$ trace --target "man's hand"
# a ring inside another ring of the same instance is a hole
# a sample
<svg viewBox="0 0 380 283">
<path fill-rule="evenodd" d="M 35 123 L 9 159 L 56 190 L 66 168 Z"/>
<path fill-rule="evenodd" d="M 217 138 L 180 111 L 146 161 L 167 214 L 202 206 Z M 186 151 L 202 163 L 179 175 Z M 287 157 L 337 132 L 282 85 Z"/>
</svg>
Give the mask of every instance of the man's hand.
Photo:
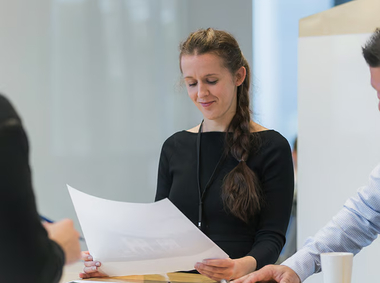
<svg viewBox="0 0 380 283">
<path fill-rule="evenodd" d="M 233 283 L 243 283 L 266 282 L 290 283 L 301 283 L 301 281 L 297 274 L 290 268 L 286 266 L 278 265 L 267 265 L 261 269 L 233 281 Z"/>
</svg>

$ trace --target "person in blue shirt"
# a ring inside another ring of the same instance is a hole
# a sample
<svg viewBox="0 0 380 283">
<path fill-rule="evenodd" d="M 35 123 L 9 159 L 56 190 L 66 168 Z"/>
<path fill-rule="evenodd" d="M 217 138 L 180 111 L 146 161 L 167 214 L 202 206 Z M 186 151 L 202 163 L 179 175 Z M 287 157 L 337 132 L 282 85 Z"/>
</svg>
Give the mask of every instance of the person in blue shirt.
<svg viewBox="0 0 380 283">
<path fill-rule="evenodd" d="M 350 252 L 356 254 L 364 247 L 368 246 L 377 238 L 380 233 L 380 164 L 371 172 L 368 184 L 366 186 L 359 189 L 356 195 L 347 200 L 343 207 L 326 226 L 319 230 L 315 236 L 308 239 L 303 247 L 294 255 L 287 260 L 281 265 L 269 265 L 255 272 L 249 274 L 234 281 L 234 283 L 272 282 L 287 283 L 297 283 L 302 282 L 308 277 L 317 272 L 321 271 L 321 265 L 320 254 L 326 252 Z M 371 85 L 376 90 L 378 99 L 380 100 L 380 30 L 378 27 L 363 48 L 363 55 L 369 67 L 371 76 Z M 380 101 L 379 100 L 378 108 L 380 112 Z"/>
</svg>

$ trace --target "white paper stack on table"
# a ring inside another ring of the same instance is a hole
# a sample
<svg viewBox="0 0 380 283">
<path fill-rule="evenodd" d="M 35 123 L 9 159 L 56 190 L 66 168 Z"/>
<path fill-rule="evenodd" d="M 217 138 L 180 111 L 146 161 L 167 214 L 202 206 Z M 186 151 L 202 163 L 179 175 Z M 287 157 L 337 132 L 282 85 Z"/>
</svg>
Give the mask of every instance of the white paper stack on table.
<svg viewBox="0 0 380 283">
<path fill-rule="evenodd" d="M 212 258 L 228 258 L 228 255 L 205 235 L 167 199 L 147 204 L 112 201 L 92 196 L 79 191 L 67 185 L 73 203 L 89 250 L 95 261 L 99 261 L 103 264 L 98 270 L 110 276 L 119 276 L 153 274 L 162 274 L 170 272 L 192 270 L 196 262 Z"/>
</svg>

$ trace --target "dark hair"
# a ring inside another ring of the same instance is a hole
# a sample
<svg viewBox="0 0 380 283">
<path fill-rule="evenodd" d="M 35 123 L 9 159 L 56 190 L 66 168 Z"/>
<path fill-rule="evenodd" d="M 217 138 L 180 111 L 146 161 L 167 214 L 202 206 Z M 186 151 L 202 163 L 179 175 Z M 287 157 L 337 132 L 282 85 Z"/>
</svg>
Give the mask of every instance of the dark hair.
<svg viewBox="0 0 380 283">
<path fill-rule="evenodd" d="M 362 47 L 362 49 L 363 55 L 367 63 L 370 67 L 380 67 L 380 30 L 378 27 L 366 43 L 364 47 Z"/>
<path fill-rule="evenodd" d="M 257 149 L 260 143 L 258 137 L 250 131 L 251 112 L 249 107 L 250 69 L 247 61 L 244 57 L 236 40 L 232 35 L 224 31 L 209 28 L 198 30 L 190 34 L 188 38 L 180 44 L 180 69 L 181 67 L 181 58 L 185 55 L 200 55 L 208 53 L 216 55 L 222 59 L 224 65 L 230 72 L 234 76 L 237 71 L 243 66 L 246 70 L 246 76 L 244 81 L 237 89 L 237 108 L 235 114 L 226 130 L 226 144 L 225 153 L 233 156 L 239 163 L 224 179 L 222 196 L 225 206 L 230 210 L 232 214 L 244 221 L 247 222 L 251 219 L 253 215 L 260 211 L 262 196 L 259 180 L 255 173 L 247 166 L 246 162 L 251 151 Z"/>
</svg>

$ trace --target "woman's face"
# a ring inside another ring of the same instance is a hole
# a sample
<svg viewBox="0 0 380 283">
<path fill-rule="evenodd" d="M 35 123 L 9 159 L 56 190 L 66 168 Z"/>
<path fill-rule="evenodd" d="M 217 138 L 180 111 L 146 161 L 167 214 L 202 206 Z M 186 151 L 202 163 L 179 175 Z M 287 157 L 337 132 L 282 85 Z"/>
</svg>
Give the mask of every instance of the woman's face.
<svg viewBox="0 0 380 283">
<path fill-rule="evenodd" d="M 197 107 L 202 113 L 205 120 L 213 120 L 218 123 L 228 125 L 236 112 L 237 94 L 237 87 L 244 81 L 245 75 L 245 68 L 243 67 L 234 75 L 226 68 L 223 65 L 222 59 L 216 55 L 208 53 L 201 55 L 184 55 L 181 59 L 181 68 L 186 85 L 188 94 L 191 99 Z"/>
</svg>

